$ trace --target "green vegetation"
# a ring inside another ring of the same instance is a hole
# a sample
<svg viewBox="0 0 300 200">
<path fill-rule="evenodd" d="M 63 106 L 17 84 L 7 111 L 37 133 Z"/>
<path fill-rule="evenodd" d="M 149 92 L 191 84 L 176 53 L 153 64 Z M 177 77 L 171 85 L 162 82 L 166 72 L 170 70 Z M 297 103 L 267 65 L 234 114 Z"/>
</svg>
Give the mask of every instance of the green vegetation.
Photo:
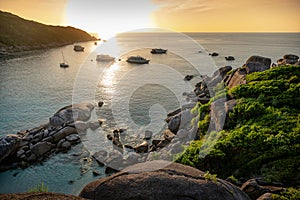
<svg viewBox="0 0 300 200">
<path fill-rule="evenodd" d="M 217 181 L 217 175 L 215 174 L 210 174 L 208 170 L 204 175 L 203 178 L 204 176 L 205 180 L 214 182 L 215 184 Z"/>
<path fill-rule="evenodd" d="M 0 50 L 12 52 L 19 51 L 38 49 L 43 49 L 43 48 L 60 46 L 75 43 L 73 42 L 89 41 L 97 39 L 93 37 L 87 33 L 81 30 L 72 27 L 52 26 L 47 25 L 36 22 L 23 19 L 15 15 L 5 12 L 0 11 Z"/>
<path fill-rule="evenodd" d="M 272 199 L 275 200 L 299 200 L 300 198 L 300 191 L 296 189 L 292 188 L 288 188 L 288 189 L 280 194 L 281 195 L 276 194 L 272 194 Z"/>
<path fill-rule="evenodd" d="M 44 185 L 43 181 L 41 184 L 39 184 L 36 186 L 28 190 L 28 192 L 48 192 L 48 187 Z"/>
<path fill-rule="evenodd" d="M 247 75 L 247 84 L 238 86 L 228 91 L 229 95 L 237 100 L 238 104 L 234 108 L 233 112 L 230 113 L 227 120 L 226 129 L 219 132 L 221 136 L 210 152 L 203 158 L 199 156 L 200 147 L 204 142 L 205 135 L 209 124 L 209 104 L 202 105 L 198 105 L 199 120 L 199 140 L 193 142 L 187 150 L 176 160 L 178 162 L 196 167 L 202 170 L 208 170 L 222 178 L 226 178 L 232 175 L 237 178 L 248 178 L 256 176 L 263 176 L 269 181 L 279 181 L 289 185 L 295 185 L 300 179 L 300 71 L 300 67 L 294 66 L 281 66 L 262 72 L 258 72 Z"/>
</svg>

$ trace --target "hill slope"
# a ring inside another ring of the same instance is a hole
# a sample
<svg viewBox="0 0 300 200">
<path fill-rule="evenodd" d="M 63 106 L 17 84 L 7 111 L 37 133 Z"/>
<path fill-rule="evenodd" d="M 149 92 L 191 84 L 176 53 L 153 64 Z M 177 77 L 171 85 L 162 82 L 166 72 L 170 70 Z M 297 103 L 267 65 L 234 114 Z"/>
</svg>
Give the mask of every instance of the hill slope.
<svg viewBox="0 0 300 200">
<path fill-rule="evenodd" d="M 0 54 L 7 54 L 15 52 L 47 48 L 61 46 L 74 43 L 75 42 L 97 40 L 93 37 L 86 32 L 76 28 L 72 27 L 52 26 L 43 24 L 33 21 L 26 20 L 10 13 L 0 11 Z"/>
<path fill-rule="evenodd" d="M 208 116 L 208 117 L 201 117 L 199 123 L 200 140 L 194 141 L 184 154 L 179 157 L 177 161 L 181 163 L 189 165 L 218 174 L 218 176 L 224 178 L 233 175 L 237 178 L 241 178 L 264 177 L 265 180 L 272 181 L 281 182 L 289 186 L 299 185 L 300 175 L 299 171 L 300 167 L 300 109 L 299 105 L 300 99 L 300 66 L 286 65 L 288 66 L 280 66 L 261 72 L 255 72 L 246 76 L 247 84 L 245 84 L 234 87 L 227 92 L 230 97 L 236 99 L 237 103 L 233 110 L 228 117 L 228 122 L 225 129 L 219 132 L 220 138 L 205 158 L 200 158 L 199 154 L 209 122 L 209 110 L 211 103 L 198 105 L 199 116 Z"/>
</svg>

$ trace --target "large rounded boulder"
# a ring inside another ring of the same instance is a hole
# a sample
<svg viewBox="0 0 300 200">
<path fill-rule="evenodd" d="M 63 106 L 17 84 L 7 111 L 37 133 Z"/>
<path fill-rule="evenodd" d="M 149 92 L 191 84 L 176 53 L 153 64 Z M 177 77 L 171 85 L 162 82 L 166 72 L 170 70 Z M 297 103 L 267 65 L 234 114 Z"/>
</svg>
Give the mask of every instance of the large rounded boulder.
<svg viewBox="0 0 300 200">
<path fill-rule="evenodd" d="M 252 56 L 246 61 L 245 65 L 247 73 L 249 74 L 253 72 L 259 72 L 264 71 L 270 68 L 271 63 L 271 59 L 269 58 L 264 57 L 260 56 Z"/>
<path fill-rule="evenodd" d="M 94 105 L 90 103 L 82 103 L 78 104 L 75 104 L 64 107 L 59 110 L 49 119 L 50 125 L 55 126 L 63 126 L 64 124 L 68 124 L 72 123 L 76 121 L 86 121 L 90 119 L 92 110 L 94 109 Z"/>
<path fill-rule="evenodd" d="M 2 138 L 0 138 L 0 163 L 7 158 L 16 152 L 19 146 L 21 139 L 18 135 L 13 134 L 9 134 Z"/>
<path fill-rule="evenodd" d="M 80 194 L 80 197 L 90 199 L 113 200 L 123 200 L 127 199 L 144 200 L 155 200 L 159 199 L 170 200 L 209 200 L 216 199 L 239 200 L 249 200 L 249 197 L 239 189 L 230 183 L 220 179 L 211 178 L 203 173 L 203 172 L 194 168 L 180 164 L 167 162 L 168 161 L 151 161 L 148 162 L 137 164 L 124 169 L 124 171 L 115 174 L 109 177 L 99 179 L 86 185 Z"/>
</svg>

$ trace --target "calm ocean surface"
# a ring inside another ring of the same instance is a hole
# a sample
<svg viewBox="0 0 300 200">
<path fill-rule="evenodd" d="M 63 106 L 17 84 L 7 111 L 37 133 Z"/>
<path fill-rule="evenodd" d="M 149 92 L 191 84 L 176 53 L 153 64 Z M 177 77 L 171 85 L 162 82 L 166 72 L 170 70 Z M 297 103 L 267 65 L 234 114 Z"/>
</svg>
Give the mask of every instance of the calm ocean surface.
<svg viewBox="0 0 300 200">
<path fill-rule="evenodd" d="M 74 52 L 72 45 L 53 49 L 34 52 L 15 58 L 7 60 L 0 60 L 0 83 L 1 87 L 0 96 L 0 136 L 32 128 L 48 121 L 49 117 L 59 109 L 67 105 L 85 101 L 93 102 L 104 101 L 104 107 L 95 109 L 94 118 L 100 118 L 106 120 L 101 128 L 93 132 L 89 131 L 82 139 L 85 147 L 92 152 L 108 146 L 105 135 L 116 128 L 127 128 L 129 133 L 133 136 L 137 136 L 145 130 L 150 130 L 159 135 L 165 125 L 163 120 L 168 112 L 187 102 L 181 92 L 192 91 L 193 85 L 201 79 L 197 77 L 190 82 L 184 82 L 183 77 L 188 74 L 210 74 L 220 67 L 227 65 L 240 68 L 250 55 L 259 55 L 269 57 L 274 62 L 285 54 L 293 54 L 300 55 L 300 33 L 190 33 L 186 34 L 174 33 L 126 33 L 110 39 L 106 42 L 99 42 L 97 46 L 92 42 L 81 43 L 85 48 L 85 52 Z M 49 191 L 78 194 L 85 184 L 100 177 L 92 176 L 92 170 L 96 169 L 104 175 L 103 168 L 91 164 L 87 164 L 73 156 L 73 153 L 82 152 L 82 145 L 78 145 L 67 154 L 58 154 L 40 165 L 32 166 L 24 170 L 12 170 L 0 174 L 0 193 L 15 192 L 23 192 L 43 181 L 48 187 Z M 139 55 L 150 59 L 150 64 L 141 66 L 129 64 L 125 61 L 128 55 Z M 102 53 L 111 55 L 120 59 L 113 63 L 107 63 L 95 62 L 96 55 Z M 150 55 L 150 49 L 155 48 L 168 48 L 168 53 L 164 55 Z M 59 64 L 62 60 L 62 51 L 70 67 L 66 69 L 59 68 Z M 223 58 L 230 55 L 234 56 L 236 61 L 227 61 Z M 207 53 L 218 52 L 220 56 L 211 58 Z M 83 176 L 80 171 L 83 167 L 89 170 Z"/>
</svg>

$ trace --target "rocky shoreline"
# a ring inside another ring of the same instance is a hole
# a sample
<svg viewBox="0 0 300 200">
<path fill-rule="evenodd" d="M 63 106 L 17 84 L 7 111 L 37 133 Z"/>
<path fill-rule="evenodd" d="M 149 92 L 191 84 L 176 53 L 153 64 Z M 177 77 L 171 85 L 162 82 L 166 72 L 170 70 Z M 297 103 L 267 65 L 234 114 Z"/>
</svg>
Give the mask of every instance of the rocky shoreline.
<svg viewBox="0 0 300 200">
<path fill-rule="evenodd" d="M 74 104 L 63 108 L 58 111 L 50 118 L 48 123 L 36 127 L 29 130 L 21 131 L 16 134 L 10 134 L 0 139 L 0 170 L 2 171 L 17 167 L 25 168 L 32 164 L 40 162 L 52 155 L 52 154 L 60 152 L 66 152 L 74 145 L 80 142 L 80 137 L 78 134 L 79 130 L 90 128 L 93 129 L 100 127 L 101 121 L 90 122 L 91 113 L 95 106 L 86 102 L 81 104 Z"/>
<path fill-rule="evenodd" d="M 93 41 L 97 40 L 93 38 L 93 39 L 86 40 L 82 40 L 66 42 L 56 42 L 45 44 L 29 46 L 13 46 L 1 47 L 0 45 L 0 59 L 9 59 L 27 55 L 36 52 L 43 50 L 47 50 L 47 49 L 63 47 L 63 46 L 75 44 L 73 43 L 78 42 L 86 42 Z"/>
<path fill-rule="evenodd" d="M 277 61 L 277 64 L 271 64 L 271 59 L 259 56 L 251 56 L 242 67 L 233 70 L 231 66 L 226 66 L 217 70 L 211 77 L 202 76 L 203 81 L 196 84 L 193 93 L 183 93 L 191 103 L 184 106 L 168 114 L 166 120 L 168 127 L 161 136 L 154 137 L 151 131 L 145 131 L 142 142 L 134 146 L 124 143 L 122 139 L 127 134 L 126 129 L 115 129 L 111 134 L 107 134 L 107 139 L 111 141 L 113 149 L 112 151 L 101 150 L 90 156 L 101 166 L 106 166 L 106 173 L 111 174 L 123 170 L 124 168 L 137 165 L 141 169 L 152 163 L 159 162 L 158 160 L 164 160 L 173 161 L 175 156 L 183 151 L 185 147 L 190 145 L 190 141 L 197 139 L 198 126 L 196 118 L 198 114 L 191 111 L 197 104 L 205 104 L 211 101 L 210 110 L 210 130 L 221 131 L 228 122 L 228 115 L 237 104 L 236 100 L 230 97 L 226 98 L 220 98 L 214 89 L 220 85 L 229 89 L 242 84 L 247 84 L 246 75 L 256 72 L 261 72 L 282 65 L 299 65 L 299 56 L 288 54 Z M 101 126 L 102 120 L 90 121 L 91 113 L 95 106 L 89 103 L 81 103 L 67 106 L 59 110 L 50 118 L 48 123 L 32 129 L 5 136 L 0 139 L 0 170 L 2 171 L 17 167 L 25 168 L 32 164 L 42 161 L 52 155 L 59 152 L 66 152 L 73 146 L 80 142 L 80 133 L 88 128 L 92 129 L 96 129 Z M 282 183 L 270 182 L 265 182 L 259 178 L 247 180 L 234 180 L 228 177 L 227 181 L 233 183 L 238 191 L 244 197 L 234 198 L 231 199 L 250 199 L 239 190 L 238 187 L 252 199 L 270 199 L 273 194 L 279 194 L 287 189 Z M 111 181 L 111 178 L 103 178 L 96 183 L 92 183 L 82 191 L 81 196 L 85 198 L 97 198 L 104 194 L 95 185 Z M 214 183 L 213 175 L 208 175 L 208 179 L 204 177 L 204 173 L 199 172 L 204 180 Z M 186 178 L 190 176 L 188 171 L 193 170 L 189 168 L 181 175 Z M 144 171 L 142 177 L 154 177 L 158 174 L 148 174 Z M 124 172 L 119 172 L 111 177 L 125 176 Z M 172 169 L 170 173 L 174 173 L 178 175 L 177 169 Z M 102 186 L 107 190 L 111 189 L 114 193 L 115 189 Z M 220 179 L 217 180 L 226 185 L 228 183 Z M 205 189 L 209 190 L 213 187 L 209 185 Z M 100 107 L 104 104 L 100 102 L 98 105 Z M 131 180 L 136 180 L 135 174 Z M 149 181 L 145 179 L 141 184 Z M 167 180 L 173 182 L 172 178 Z M 183 166 L 176 166 L 178 169 Z M 119 185 L 117 188 L 124 187 Z"/>
<path fill-rule="evenodd" d="M 228 122 L 228 115 L 237 103 L 235 99 L 229 97 L 217 99 L 214 89 L 218 84 L 222 84 L 222 88 L 226 87 L 229 89 L 242 84 L 246 84 L 246 75 L 255 72 L 261 72 L 270 69 L 271 65 L 271 59 L 259 56 L 251 56 L 246 62 L 244 66 L 233 70 L 231 66 L 226 66 L 217 70 L 212 77 L 202 76 L 203 80 L 195 85 L 195 90 L 191 93 L 182 93 L 192 102 L 168 114 L 166 120 L 168 128 L 164 132 L 159 139 L 153 139 L 151 130 L 144 133 L 144 140 L 139 144 L 135 146 L 123 145 L 120 138 L 126 134 L 126 130 L 122 129 L 118 130 L 119 129 L 114 130 L 112 134 L 107 134 L 107 139 L 112 141 L 114 151 L 109 153 L 108 151 L 102 150 L 100 152 L 96 152 L 93 156 L 101 165 L 111 166 L 117 170 L 120 170 L 125 167 L 136 163 L 155 160 L 159 159 L 172 161 L 174 157 L 177 154 L 183 151 L 184 147 L 189 145 L 192 140 L 197 139 L 197 133 L 198 129 L 197 124 L 197 113 L 193 113 L 192 110 L 196 105 L 197 103 L 204 104 L 212 101 L 210 108 L 210 131 L 221 131 Z M 300 59 L 295 55 L 286 55 L 283 57 L 287 58 Z M 299 61 L 293 59 L 290 63 L 297 65 Z M 278 61 L 278 65 L 281 65 L 281 61 Z M 124 154 L 124 152 L 129 152 L 129 154 Z"/>
</svg>

